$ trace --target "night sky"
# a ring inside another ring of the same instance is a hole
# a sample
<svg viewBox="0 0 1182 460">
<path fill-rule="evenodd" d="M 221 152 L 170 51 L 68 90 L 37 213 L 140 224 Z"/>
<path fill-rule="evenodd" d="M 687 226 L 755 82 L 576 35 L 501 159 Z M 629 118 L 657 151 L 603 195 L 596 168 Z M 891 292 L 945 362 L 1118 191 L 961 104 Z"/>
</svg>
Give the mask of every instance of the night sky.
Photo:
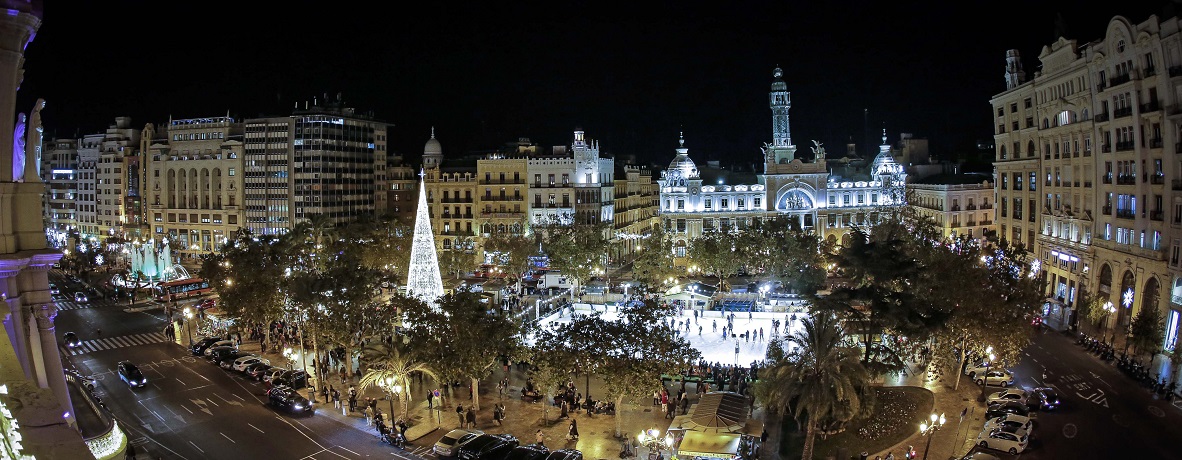
<svg viewBox="0 0 1182 460">
<path fill-rule="evenodd" d="M 573 130 L 580 127 L 608 154 L 667 165 L 683 130 L 692 159 L 749 165 L 759 161 L 759 147 L 772 138 L 767 96 L 774 67 L 781 66 L 793 101 L 790 117 L 793 142 L 805 151 L 813 139 L 823 142 L 831 156 L 842 152 L 851 138 L 872 152 L 884 127 L 892 143 L 904 131 L 930 140 L 933 155 L 952 156 L 973 151 L 978 140 L 991 140 L 990 97 L 1004 90 L 1005 50 L 1019 49 L 1029 76 L 1036 70 L 1039 50 L 1055 39 L 1056 15 L 1062 15 L 1067 37 L 1084 42 L 1099 39 L 1112 16 L 1121 15 L 1135 22 L 1182 9 L 1165 1 L 1122 1 L 1103 7 L 1067 2 L 804 2 L 784 0 L 749 2 L 552 2 L 422 2 L 412 7 L 398 2 L 139 2 L 121 1 L 47 2 L 42 28 L 29 48 L 17 110 L 27 112 L 37 96 L 47 99 L 44 117 L 48 136 L 66 137 L 103 131 L 118 116 L 130 116 L 136 129 L 174 117 L 289 115 L 295 104 L 340 94 L 347 105 L 392 124 L 391 148 L 416 164 L 433 125 L 447 158 L 478 150 L 490 150 L 523 136 L 546 148 L 570 143 Z"/>
</svg>

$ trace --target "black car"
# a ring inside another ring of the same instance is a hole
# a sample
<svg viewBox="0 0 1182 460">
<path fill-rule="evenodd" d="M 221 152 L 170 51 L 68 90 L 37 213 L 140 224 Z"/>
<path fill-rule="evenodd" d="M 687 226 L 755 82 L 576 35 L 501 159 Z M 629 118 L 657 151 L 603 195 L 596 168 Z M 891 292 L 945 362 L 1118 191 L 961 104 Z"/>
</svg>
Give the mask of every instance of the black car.
<svg viewBox="0 0 1182 460">
<path fill-rule="evenodd" d="M 72 332 L 66 332 L 63 336 L 63 340 L 68 348 L 73 348 L 78 347 L 81 343 L 76 334 Z"/>
<path fill-rule="evenodd" d="M 272 384 L 276 386 L 286 386 L 298 389 L 303 388 L 307 386 L 309 377 L 307 373 L 301 370 L 289 370 L 272 379 Z"/>
<path fill-rule="evenodd" d="M 1007 401 L 1003 403 L 991 404 L 987 409 L 985 419 L 990 419 L 1003 416 L 1007 414 L 1012 414 L 1024 416 L 1029 416 L 1030 411 L 1027 405 L 1017 401 Z"/>
<path fill-rule="evenodd" d="M 1048 387 L 1039 387 L 1032 390 L 1027 402 L 1030 407 L 1042 411 L 1048 411 L 1053 410 L 1061 405 L 1061 401 L 1055 389 Z"/>
<path fill-rule="evenodd" d="M 295 389 L 285 386 L 276 386 L 267 391 L 268 400 L 268 404 L 278 408 L 283 409 L 295 414 L 310 414 L 314 413 L 314 408 L 311 402 L 307 399 L 299 394 Z"/>
<path fill-rule="evenodd" d="M 235 359 L 239 352 L 237 347 L 229 346 L 223 346 L 219 347 L 216 347 L 209 349 L 207 358 L 214 364 L 219 364 L 224 360 L 228 358 Z M 234 358 L 229 357 L 234 356 Z"/>
<path fill-rule="evenodd" d="M 456 457 L 462 460 L 503 460 L 507 454 L 520 444 L 517 438 L 508 434 L 482 434 L 459 448 Z"/>
<path fill-rule="evenodd" d="M 219 337 L 206 337 L 193 344 L 191 350 L 192 354 L 196 356 L 200 356 L 204 354 L 205 350 L 211 346 L 212 344 L 225 339 L 220 337 Z"/>
<path fill-rule="evenodd" d="M 137 366 L 129 361 L 122 361 L 117 364 L 117 372 L 120 378 L 130 386 L 134 388 L 146 386 L 147 380 Z"/>
<path fill-rule="evenodd" d="M 547 456 L 545 460 L 582 460 L 583 456 L 580 450 L 572 449 L 561 449 L 552 452 Z"/>
<path fill-rule="evenodd" d="M 529 445 L 519 446 L 514 448 L 505 456 L 504 460 L 544 460 L 550 453 L 546 447 L 535 444 L 531 444 Z"/>
</svg>

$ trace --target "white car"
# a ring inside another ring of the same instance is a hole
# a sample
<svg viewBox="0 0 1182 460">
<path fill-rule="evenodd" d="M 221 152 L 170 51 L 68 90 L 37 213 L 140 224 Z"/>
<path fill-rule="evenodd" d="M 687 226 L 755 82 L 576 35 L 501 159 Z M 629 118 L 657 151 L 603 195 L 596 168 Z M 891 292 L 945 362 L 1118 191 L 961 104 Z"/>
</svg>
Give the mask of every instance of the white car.
<svg viewBox="0 0 1182 460">
<path fill-rule="evenodd" d="M 453 429 L 444 435 L 433 447 L 433 452 L 440 457 L 452 457 L 456 455 L 460 447 L 484 433 L 479 430 Z"/>
<path fill-rule="evenodd" d="M 1012 401 L 1020 402 L 1021 404 L 1026 404 L 1029 397 L 1029 392 L 1023 389 L 1008 389 L 990 394 L 987 398 L 987 405 L 990 404 Z"/>
<path fill-rule="evenodd" d="M 88 301 L 88 299 L 86 295 L 82 292 L 75 292 L 74 294 L 74 298 L 75 302 L 84 302 Z"/>
<path fill-rule="evenodd" d="M 270 361 L 264 358 L 255 355 L 251 355 L 238 358 L 232 363 L 231 368 L 235 371 L 240 372 L 244 372 L 246 368 L 252 364 L 260 362 L 270 365 Z"/>
<path fill-rule="evenodd" d="M 1002 427 L 980 432 L 976 440 L 976 444 L 981 447 L 1007 452 L 1011 454 L 1017 454 L 1023 452 L 1029 443 L 1029 434 L 1024 432 L 1019 433 L 1020 428 L 1002 426 Z"/>
<path fill-rule="evenodd" d="M 211 352 L 211 350 L 217 347 L 226 346 L 236 347 L 236 343 L 231 340 L 223 340 L 212 343 L 204 350 L 204 355 L 209 356 Z"/>
<path fill-rule="evenodd" d="M 280 367 L 275 367 L 267 370 L 262 376 L 262 380 L 265 382 L 271 382 L 275 378 L 283 374 L 287 369 Z"/>
<path fill-rule="evenodd" d="M 1013 385 L 1015 382 L 1013 375 L 1009 372 L 1003 369 L 991 369 L 984 374 L 978 374 L 973 377 L 973 380 L 979 385 L 985 385 L 1007 387 Z"/>
<path fill-rule="evenodd" d="M 50 291 L 51 295 L 56 295 L 60 294 L 60 288 L 59 288 L 55 285 L 51 283 L 50 284 Z"/>
<path fill-rule="evenodd" d="M 1033 421 L 1029 417 L 1016 414 L 1006 414 L 1005 416 L 993 418 L 987 421 L 984 425 L 982 432 L 990 432 L 995 429 L 1005 427 L 1010 427 L 1014 428 L 1014 434 L 1025 436 L 1031 434 L 1033 427 Z"/>
</svg>

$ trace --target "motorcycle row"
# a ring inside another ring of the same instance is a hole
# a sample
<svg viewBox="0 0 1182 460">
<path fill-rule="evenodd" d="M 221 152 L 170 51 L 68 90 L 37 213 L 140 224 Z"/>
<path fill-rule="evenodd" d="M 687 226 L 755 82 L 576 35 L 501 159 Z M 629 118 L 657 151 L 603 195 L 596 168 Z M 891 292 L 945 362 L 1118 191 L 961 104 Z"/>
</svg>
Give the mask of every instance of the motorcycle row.
<svg viewBox="0 0 1182 460">
<path fill-rule="evenodd" d="M 1159 381 L 1154 373 L 1138 359 L 1130 358 L 1124 351 L 1117 357 L 1113 346 L 1096 337 L 1080 333 L 1076 343 L 1105 362 L 1111 362 L 1129 378 L 1141 384 L 1153 392 L 1163 396 L 1173 392 L 1176 383 L 1170 383 L 1168 388 L 1164 379 Z"/>
</svg>

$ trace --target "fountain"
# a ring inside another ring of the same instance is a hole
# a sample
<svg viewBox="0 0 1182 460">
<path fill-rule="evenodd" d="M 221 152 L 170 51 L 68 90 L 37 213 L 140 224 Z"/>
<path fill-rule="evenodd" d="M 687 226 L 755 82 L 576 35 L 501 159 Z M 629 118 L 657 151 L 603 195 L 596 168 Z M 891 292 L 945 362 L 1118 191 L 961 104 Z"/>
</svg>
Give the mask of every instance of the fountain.
<svg viewBox="0 0 1182 460">
<path fill-rule="evenodd" d="M 173 264 L 171 253 L 167 237 L 158 244 L 154 239 L 142 243 L 138 241 L 127 245 L 125 247 L 131 267 L 126 280 L 118 276 L 112 279 L 112 283 L 123 287 L 132 287 L 139 283 L 146 281 L 148 285 L 158 282 L 188 278 L 189 275 L 183 266 Z"/>
</svg>

